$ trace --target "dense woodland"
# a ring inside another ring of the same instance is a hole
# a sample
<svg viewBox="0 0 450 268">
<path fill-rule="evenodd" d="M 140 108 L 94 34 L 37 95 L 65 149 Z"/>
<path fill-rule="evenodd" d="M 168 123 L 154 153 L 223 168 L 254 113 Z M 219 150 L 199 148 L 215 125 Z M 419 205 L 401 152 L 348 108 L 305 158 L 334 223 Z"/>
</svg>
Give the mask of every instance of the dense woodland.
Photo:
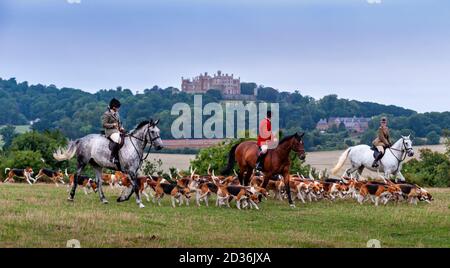
<svg viewBox="0 0 450 268">
<path fill-rule="evenodd" d="M 170 128 L 173 121 L 177 116 L 170 115 L 172 105 L 178 102 L 183 102 L 193 106 L 193 95 L 184 93 L 173 87 L 163 89 L 156 86 L 145 90 L 138 94 L 133 94 L 132 90 L 119 87 L 115 89 L 103 89 L 93 94 L 75 88 L 58 88 L 53 85 L 30 85 L 26 82 L 19 83 L 13 78 L 6 80 L 0 79 L 0 106 L 3 110 L 0 114 L 0 125 L 24 125 L 34 120 L 39 119 L 31 128 L 38 131 L 57 130 L 71 139 L 77 138 L 92 133 L 99 133 L 101 129 L 100 118 L 112 96 L 122 101 L 121 116 L 126 128 L 130 129 L 140 122 L 151 118 L 161 118 L 160 126 L 162 137 L 166 139 L 172 138 Z M 241 83 L 242 94 L 253 94 L 254 88 L 258 87 L 257 101 L 278 102 L 280 106 L 280 126 L 284 134 L 288 134 L 298 131 L 306 131 L 305 142 L 308 150 L 318 150 L 341 149 L 359 142 L 368 143 L 374 138 L 379 115 L 387 115 L 390 119 L 390 125 L 395 138 L 402 134 L 412 134 L 415 138 L 415 144 L 433 144 L 438 143 L 444 129 L 450 129 L 450 112 L 438 113 L 418 113 L 412 110 L 394 106 L 388 106 L 375 103 L 352 100 L 342 99 L 335 95 L 329 95 L 317 100 L 309 96 L 303 96 L 300 91 L 289 92 L 281 91 L 270 87 L 258 86 L 254 83 Z M 334 128 L 325 133 L 321 133 L 315 130 L 316 123 L 322 118 L 327 118 L 336 116 L 349 117 L 357 116 L 374 117 L 368 131 L 358 136 L 354 136 L 346 130 L 339 127 Z M 219 102 L 223 99 L 217 90 L 209 90 L 203 97 L 203 105 L 209 102 Z"/>
</svg>

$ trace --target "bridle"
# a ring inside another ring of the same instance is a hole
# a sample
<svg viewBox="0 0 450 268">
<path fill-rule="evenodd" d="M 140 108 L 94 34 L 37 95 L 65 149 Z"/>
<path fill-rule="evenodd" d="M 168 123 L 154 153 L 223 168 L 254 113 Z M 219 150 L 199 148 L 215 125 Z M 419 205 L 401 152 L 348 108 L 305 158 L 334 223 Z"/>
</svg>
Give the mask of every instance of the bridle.
<svg viewBox="0 0 450 268">
<path fill-rule="evenodd" d="M 389 149 L 394 157 L 395 157 L 398 162 L 396 171 L 397 173 L 400 167 L 400 164 L 405 160 L 409 152 L 412 152 L 410 151 L 414 149 L 412 148 L 407 148 L 405 142 L 405 138 L 402 137 L 402 149 L 398 149 L 389 147 Z M 391 151 L 397 151 L 402 153 L 402 155 L 400 159 Z"/>
<path fill-rule="evenodd" d="M 297 146 L 293 146 L 292 149 L 293 151 L 297 153 L 298 156 L 300 154 L 305 155 L 306 153 L 304 149 L 297 149 Z M 299 143 L 300 145 L 302 141 L 302 139 L 300 139 L 300 140 L 295 137 L 294 137 Z"/>
<path fill-rule="evenodd" d="M 150 131 L 151 124 L 150 123 L 147 125 L 147 129 L 144 135 L 144 139 L 135 136 L 131 133 L 127 134 L 127 135 L 130 139 L 130 141 L 139 157 L 140 161 L 139 166 L 141 166 L 142 162 L 147 159 L 150 153 L 151 147 L 152 149 L 153 143 L 154 141 L 160 138 L 160 135 L 155 136 L 157 137 L 152 138 L 149 140 L 148 138 Z M 141 149 L 143 152 L 149 141 L 150 143 L 150 147 L 145 156 L 144 158 L 144 151 L 142 155 L 140 155 L 139 151 L 134 143 L 132 138 L 134 138 L 138 140 L 143 142 L 143 145 Z"/>
<path fill-rule="evenodd" d="M 410 150 L 413 150 L 413 148 L 407 148 L 405 142 L 405 138 L 402 138 L 402 149 L 398 149 L 390 147 L 389 148 L 389 149 L 394 156 L 400 164 L 402 162 L 406 159 L 408 153 L 412 151 Z M 397 151 L 402 153 L 402 155 L 400 159 L 391 151 Z"/>
</svg>

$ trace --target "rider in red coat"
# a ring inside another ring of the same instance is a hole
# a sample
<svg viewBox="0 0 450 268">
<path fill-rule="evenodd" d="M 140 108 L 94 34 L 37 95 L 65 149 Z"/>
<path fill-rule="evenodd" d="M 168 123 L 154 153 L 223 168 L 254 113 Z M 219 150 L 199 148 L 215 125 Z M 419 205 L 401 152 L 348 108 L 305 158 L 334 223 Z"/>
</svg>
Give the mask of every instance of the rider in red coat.
<svg viewBox="0 0 450 268">
<path fill-rule="evenodd" d="M 269 147 L 268 142 L 270 142 L 271 141 L 273 137 L 271 123 L 271 111 L 267 111 L 267 117 L 265 118 L 260 122 L 258 139 L 257 140 L 257 144 L 259 148 L 259 152 L 258 157 L 256 164 L 256 169 L 257 171 L 261 171 L 263 170 L 264 158 L 267 152 Z"/>
</svg>

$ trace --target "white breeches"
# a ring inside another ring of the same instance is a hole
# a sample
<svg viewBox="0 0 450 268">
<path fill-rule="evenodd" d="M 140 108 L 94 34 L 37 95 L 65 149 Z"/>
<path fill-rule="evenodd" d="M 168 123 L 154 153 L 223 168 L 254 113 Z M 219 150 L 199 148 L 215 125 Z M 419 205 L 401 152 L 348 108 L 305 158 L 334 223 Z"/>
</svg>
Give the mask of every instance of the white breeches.
<svg viewBox="0 0 450 268">
<path fill-rule="evenodd" d="M 121 141 L 120 133 L 118 132 L 111 134 L 110 139 L 114 142 L 119 144 Z"/>
<path fill-rule="evenodd" d="M 261 147 L 261 152 L 262 154 L 266 154 L 268 150 L 268 145 L 264 144 L 265 145 L 261 145 L 261 146 L 260 149 Z"/>
<path fill-rule="evenodd" d="M 383 146 L 377 146 L 378 151 L 383 154 L 384 154 L 384 153 L 385 150 Z"/>
</svg>

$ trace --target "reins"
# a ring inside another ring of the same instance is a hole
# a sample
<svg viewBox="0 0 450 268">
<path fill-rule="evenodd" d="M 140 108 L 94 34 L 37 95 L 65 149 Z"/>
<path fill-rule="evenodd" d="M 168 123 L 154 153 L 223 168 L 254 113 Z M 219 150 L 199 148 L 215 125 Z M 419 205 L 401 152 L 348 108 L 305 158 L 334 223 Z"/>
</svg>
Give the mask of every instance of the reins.
<svg viewBox="0 0 450 268">
<path fill-rule="evenodd" d="M 407 151 L 406 146 L 404 142 L 406 140 L 402 139 L 402 143 L 403 145 L 401 150 L 399 149 L 389 147 L 389 149 L 394 156 L 397 160 L 400 163 L 404 161 L 406 159 L 407 155 Z M 403 153 L 402 154 L 401 159 L 400 159 L 391 151 L 395 151 Z"/>
<path fill-rule="evenodd" d="M 142 157 L 139 152 L 132 138 L 134 138 L 140 141 L 144 142 L 142 149 L 143 152 L 148 143 L 147 136 L 148 136 L 148 132 L 150 128 L 150 124 L 149 126 L 148 124 L 147 131 L 144 136 L 146 137 L 143 139 L 139 137 L 134 136 L 132 133 L 126 135 L 130 138 L 130 141 L 139 157 L 139 164 L 138 169 L 139 169 L 143 161 L 145 161 L 148 157 L 150 153 L 150 151 L 153 145 L 153 141 L 154 141 L 161 137 L 159 136 L 157 136 L 151 139 L 150 140 L 150 147 L 145 156 L 144 158 L 144 151 L 142 155 Z M 138 170 L 137 169 L 135 173 L 137 173 Z"/>
<path fill-rule="evenodd" d="M 405 143 L 405 139 L 403 137 L 402 139 L 402 148 L 401 150 L 399 149 L 389 147 L 389 149 L 394 157 L 395 157 L 397 161 L 398 161 L 397 166 L 396 172 L 398 172 L 400 168 L 400 164 L 407 158 L 407 154 L 408 150 L 406 147 Z M 399 160 L 399 158 L 391 151 L 395 151 L 403 153 L 402 154 L 402 155 Z"/>
</svg>

